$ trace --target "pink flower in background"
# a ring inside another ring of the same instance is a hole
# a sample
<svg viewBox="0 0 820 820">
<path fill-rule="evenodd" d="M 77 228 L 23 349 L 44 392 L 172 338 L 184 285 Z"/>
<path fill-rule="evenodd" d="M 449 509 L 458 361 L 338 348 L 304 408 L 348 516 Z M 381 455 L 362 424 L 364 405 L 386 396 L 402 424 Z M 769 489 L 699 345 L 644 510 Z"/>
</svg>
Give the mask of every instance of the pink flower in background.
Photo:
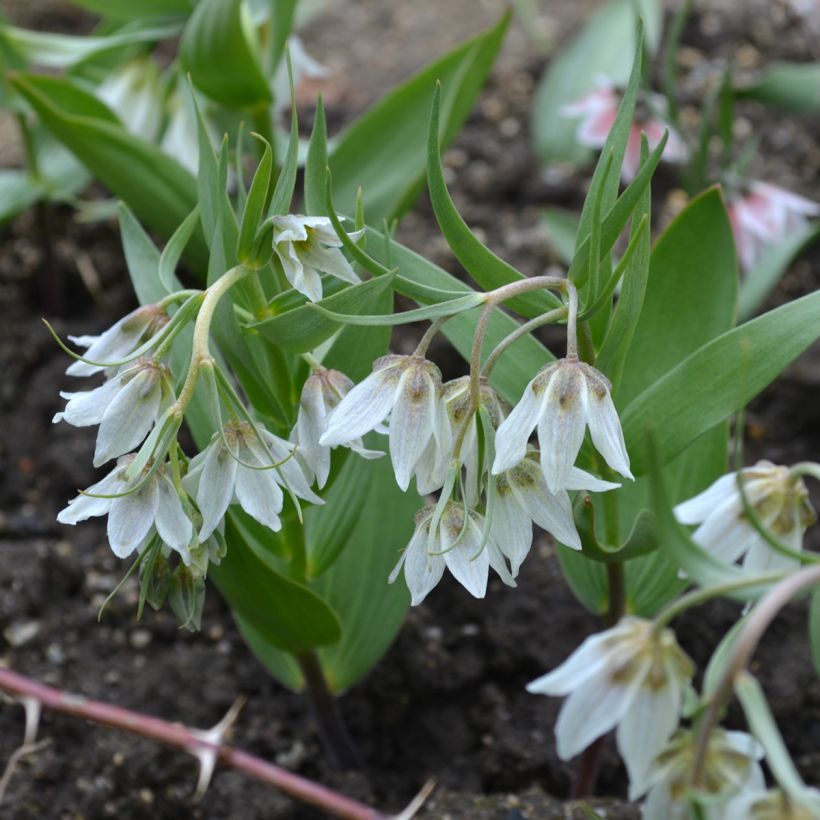
<svg viewBox="0 0 820 820">
<path fill-rule="evenodd" d="M 682 163 L 687 157 L 686 147 L 679 133 L 662 119 L 666 108 L 665 100 L 659 95 L 647 93 L 643 95 L 643 113 L 638 112 L 629 134 L 621 174 L 622 180 L 628 184 L 636 176 L 640 163 L 641 133 L 646 132 L 650 151 L 657 147 L 665 131 L 670 131 L 662 159 L 672 163 Z M 608 78 L 599 77 L 596 90 L 562 107 L 561 114 L 566 117 L 581 118 L 576 135 L 579 144 L 596 149 L 603 147 L 615 120 L 621 96 Z"/>
<path fill-rule="evenodd" d="M 774 185 L 753 180 L 747 186 L 747 194 L 731 200 L 728 210 L 742 269 L 748 272 L 755 264 L 767 246 L 780 243 L 805 226 L 808 217 L 820 215 L 820 204 Z"/>
</svg>

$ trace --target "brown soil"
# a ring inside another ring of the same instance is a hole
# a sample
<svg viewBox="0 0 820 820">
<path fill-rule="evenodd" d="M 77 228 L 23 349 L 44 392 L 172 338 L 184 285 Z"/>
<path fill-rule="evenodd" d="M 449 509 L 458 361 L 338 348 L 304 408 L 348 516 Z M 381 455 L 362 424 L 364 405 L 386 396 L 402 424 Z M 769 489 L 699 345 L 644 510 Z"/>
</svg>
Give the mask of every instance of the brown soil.
<svg viewBox="0 0 820 820">
<path fill-rule="evenodd" d="M 49 216 L 50 256 L 42 223 L 34 212 L 20 217 L 0 234 L 0 403 L 3 422 L 0 433 L 0 663 L 65 688 L 195 726 L 214 725 L 241 693 L 249 698 L 232 740 L 241 747 L 391 811 L 400 809 L 431 775 L 441 784 L 421 816 L 503 820 L 576 816 L 565 802 L 572 768 L 557 759 L 551 729 L 561 702 L 526 694 L 525 683 L 561 662 L 599 623 L 576 603 L 563 583 L 548 540 L 540 539 L 514 591 L 492 581 L 486 601 L 475 601 L 448 578 L 409 616 L 400 636 L 377 668 L 342 700 L 342 709 L 367 763 L 366 774 L 346 775 L 333 771 L 319 749 L 306 703 L 269 678 L 243 643 L 226 607 L 213 590 L 208 596 L 201 634 L 180 631 L 170 612 L 152 613 L 136 623 L 136 587 L 129 583 L 97 624 L 98 606 L 119 579 L 124 566 L 111 554 L 99 523 L 62 529 L 54 516 L 78 487 L 92 483 L 92 432 L 49 423 L 71 381 L 63 375 L 67 362 L 38 321 L 47 312 L 61 335 L 102 330 L 133 305 L 116 231 L 112 224 L 82 225 L 64 208 Z M 46 714 L 40 734 L 52 743 L 19 767 L 0 811 L 3 818 L 312 818 L 318 814 L 231 772 L 219 772 L 201 804 L 190 801 L 196 778 L 195 759 L 121 734 Z M 446 157 L 459 209 L 498 253 L 529 274 L 558 261 L 538 225 L 539 209 L 546 204 L 579 207 L 586 176 L 568 170 L 545 177 L 538 168 L 526 135 L 533 90 L 545 62 L 519 26 L 514 26 L 501 59 L 473 115 Z M 413 4 L 371 0 L 336 4 L 303 31 L 309 48 L 335 70 L 325 92 L 331 122 L 341 124 L 414 68 L 494 19 L 501 5 L 493 0 L 452 0 L 418 11 Z M 729 56 L 753 66 L 771 56 L 809 59 L 805 34 L 781 14 L 767 15 L 768 3 L 741 4 L 702 1 L 684 37 L 690 65 L 683 90 L 694 103 L 708 74 Z M 820 786 L 820 685 L 809 660 L 803 607 L 795 606 L 772 627 L 755 666 L 804 778 Z M 820 387 L 820 353 L 815 346 L 754 404 L 749 415 L 749 456 L 787 462 L 820 458 L 816 408 Z M 738 127 L 761 135 L 761 160 L 754 173 L 818 198 L 816 132 L 810 119 L 786 118 L 746 104 Z M 701 666 L 737 614 L 733 605 L 714 604 L 679 622 L 680 641 Z M 458 270 L 423 200 L 401 225 L 400 238 L 449 269 Z M 606 742 L 598 788 L 608 818 L 637 818 L 639 810 L 624 803 L 625 777 L 610 740 Z M 771 300 L 773 305 L 818 287 L 820 256 L 815 251 L 796 264 Z M 558 44 L 597 3 L 552 3 L 539 25 Z M 0 708 L 0 762 L 22 741 L 22 709 Z M 34 3 L 16 5 L 55 30 L 77 24 L 61 3 L 59 18 L 37 17 Z M 674 179 L 666 173 L 659 180 L 661 220 L 675 207 Z M 740 726 L 742 717 L 732 709 L 728 722 Z"/>
</svg>

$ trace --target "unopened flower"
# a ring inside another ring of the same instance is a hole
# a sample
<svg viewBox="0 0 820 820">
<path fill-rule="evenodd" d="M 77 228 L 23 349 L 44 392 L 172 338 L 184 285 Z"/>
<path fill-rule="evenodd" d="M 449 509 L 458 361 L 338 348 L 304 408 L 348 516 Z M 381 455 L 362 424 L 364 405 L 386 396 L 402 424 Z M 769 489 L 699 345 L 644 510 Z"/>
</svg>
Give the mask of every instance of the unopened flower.
<svg viewBox="0 0 820 820">
<path fill-rule="evenodd" d="M 319 488 L 323 488 L 329 476 L 330 466 L 330 448 L 319 443 L 329 415 L 355 385 L 345 374 L 333 369 L 321 369 L 312 373 L 305 382 L 301 393 L 299 412 L 291 439 L 297 444 L 297 457 L 305 468 L 315 479 Z M 349 442 L 345 445 L 362 457 L 369 459 L 381 457 L 385 453 L 366 449 L 360 437 Z"/>
<path fill-rule="evenodd" d="M 328 419 L 326 430 L 320 439 L 320 445 L 331 447 L 352 442 L 378 427 L 389 415 L 389 449 L 397 482 L 403 491 L 408 488 L 410 480 L 432 440 L 442 453 L 450 448 L 451 434 L 446 412 L 441 401 L 441 376 L 437 366 L 420 356 L 387 355 L 376 360 L 373 366 L 373 373 L 347 393 Z"/>
<path fill-rule="evenodd" d="M 316 504 L 322 504 L 323 500 L 314 494 L 298 463 L 292 456 L 293 447 L 258 425 L 253 427 L 247 422 L 235 421 L 226 425 L 222 434 L 216 433 L 208 447 L 191 460 L 188 472 L 183 481 L 186 488 L 195 498 L 202 517 L 199 539 L 203 541 L 210 536 L 222 520 L 230 503 L 239 504 L 246 513 L 274 532 L 282 528 L 279 514 L 283 507 L 284 496 L 282 486 L 286 487 L 296 496 Z"/>
<path fill-rule="evenodd" d="M 674 512 L 680 523 L 698 526 L 693 535 L 695 541 L 722 561 L 732 563 L 744 556 L 743 567 L 751 573 L 760 573 L 795 566 L 795 560 L 775 550 L 747 519 L 737 481 L 737 473 L 729 473 L 719 479 L 702 493 L 676 506 Z M 804 531 L 816 518 L 804 481 L 784 466 L 777 466 L 767 461 L 760 461 L 755 466 L 741 470 L 745 495 L 764 527 L 792 550 L 801 551 Z"/>
<path fill-rule="evenodd" d="M 141 358 L 125 367 L 103 385 L 90 391 L 59 393 L 67 402 L 65 409 L 53 416 L 53 423 L 64 421 L 78 427 L 99 425 L 93 464 L 99 466 L 111 459 L 125 454 L 137 447 L 148 434 L 163 411 L 174 398 L 170 371 L 163 365 L 153 359 Z"/>
<path fill-rule="evenodd" d="M 744 270 L 749 272 L 767 246 L 781 243 L 805 227 L 808 217 L 820 215 L 820 204 L 774 185 L 757 181 L 747 183 L 747 193 L 731 200 L 728 211 L 741 264 Z"/>
<path fill-rule="evenodd" d="M 735 799 L 759 792 L 764 786 L 764 778 L 759 762 L 764 752 L 754 738 L 744 732 L 726 731 L 718 727 L 711 730 L 706 745 L 697 783 L 693 782 L 698 745 L 698 734 L 688 729 L 679 731 L 661 753 L 657 755 L 646 780 L 636 796 L 648 790 L 648 795 L 643 807 L 643 820 L 690 820 L 692 799 L 698 803 L 705 820 L 749 820 L 751 815 L 734 813 Z"/>
<path fill-rule="evenodd" d="M 762 777 L 757 790 L 745 790 L 728 804 L 725 815 L 725 820 L 816 820 L 820 815 L 820 790 L 813 788 L 805 788 L 801 794 L 787 794 L 780 789 L 764 791 Z"/>
<path fill-rule="evenodd" d="M 643 783 L 653 760 L 664 747 L 678 724 L 685 685 L 690 681 L 694 670 L 692 663 L 678 645 L 673 632 L 668 629 L 657 630 L 651 621 L 626 616 L 614 627 L 590 637 L 559 668 L 527 685 L 528 692 L 569 697 L 562 707 L 555 729 L 559 757 L 568 760 L 583 751 L 593 741 L 617 726 L 617 746 L 629 773 L 631 795 L 640 794 L 639 786 Z"/>
<path fill-rule="evenodd" d="M 435 507 L 427 507 L 416 515 L 414 534 L 389 578 L 390 583 L 394 582 L 403 567 L 412 605 L 418 605 L 440 581 L 446 567 L 466 590 L 476 598 L 485 597 L 490 565 L 506 584 L 515 585 L 498 548 L 490 537 L 482 548 L 482 534 L 486 523 L 479 513 L 469 509 L 465 520 L 464 509 L 460 504 L 448 501 L 432 539 L 430 535 Z"/>
<path fill-rule="evenodd" d="M 153 141 L 157 135 L 162 117 L 162 105 L 159 68 L 156 62 L 149 57 L 137 57 L 111 72 L 95 90 L 95 95 L 104 102 L 122 121 L 128 131 L 148 141 Z"/>
<path fill-rule="evenodd" d="M 619 484 L 603 481 L 575 467 L 570 470 L 565 487 L 554 494 L 548 488 L 535 451 L 531 450 L 525 459 L 515 466 L 493 478 L 496 483 L 495 503 L 492 515 L 492 534 L 500 549 L 510 559 L 512 575 L 516 576 L 532 545 L 532 524 L 535 523 L 569 548 L 581 550 L 581 542 L 574 522 L 572 506 L 567 490 L 587 490 L 600 492 L 618 488 Z"/>
<path fill-rule="evenodd" d="M 329 274 L 354 285 L 361 280 L 340 250 L 342 244 L 335 231 L 329 218 L 315 216 L 284 215 L 273 217 L 273 250 L 280 261 L 286 277 L 293 287 L 314 303 L 322 298 L 321 273 Z M 354 240 L 362 236 L 360 231 L 348 234 Z"/>
<path fill-rule="evenodd" d="M 634 179 L 640 166 L 641 144 L 641 134 L 645 132 L 650 152 L 658 146 L 666 130 L 669 134 L 662 157 L 666 161 L 672 163 L 683 163 L 687 157 L 686 146 L 678 132 L 665 121 L 666 111 L 666 100 L 660 95 L 644 92 L 636 107 L 635 118 L 629 133 L 621 173 L 623 181 L 627 183 Z M 614 124 L 620 102 L 620 95 L 608 77 L 599 77 L 595 90 L 575 101 L 563 106 L 560 113 L 564 116 L 582 118 L 575 136 L 580 145 L 596 149 L 603 147 Z"/>
<path fill-rule="evenodd" d="M 83 358 L 101 364 L 91 364 L 81 361 L 75 361 L 68 367 L 66 374 L 74 376 L 88 376 L 105 370 L 108 363 L 116 363 L 124 359 L 160 330 L 169 320 L 167 315 L 158 305 L 146 305 L 136 309 L 122 318 L 100 335 L 69 336 L 70 340 L 79 346 L 87 348 Z"/>
<path fill-rule="evenodd" d="M 141 547 L 155 530 L 166 545 L 185 557 L 192 538 L 193 526 L 183 507 L 182 502 L 164 464 L 160 465 L 142 487 L 143 477 L 130 480 L 125 475 L 135 456 L 129 455 L 119 459 L 114 469 L 104 478 L 70 501 L 67 507 L 58 514 L 57 519 L 60 523 L 73 525 L 92 517 L 108 515 L 107 534 L 112 551 L 118 558 L 126 558 Z"/>
<path fill-rule="evenodd" d="M 553 363 L 542 369 L 527 386 L 520 401 L 498 429 L 496 437 L 496 454 L 492 472 L 497 475 L 514 467 L 524 459 L 530 434 L 536 425 L 541 455 L 541 463 L 548 488 L 553 493 L 566 488 L 569 475 L 581 446 L 587 425 L 594 445 L 610 467 L 625 477 L 632 478 L 620 422 L 610 394 L 610 384 L 602 374 L 587 364 L 568 358 Z"/>
</svg>

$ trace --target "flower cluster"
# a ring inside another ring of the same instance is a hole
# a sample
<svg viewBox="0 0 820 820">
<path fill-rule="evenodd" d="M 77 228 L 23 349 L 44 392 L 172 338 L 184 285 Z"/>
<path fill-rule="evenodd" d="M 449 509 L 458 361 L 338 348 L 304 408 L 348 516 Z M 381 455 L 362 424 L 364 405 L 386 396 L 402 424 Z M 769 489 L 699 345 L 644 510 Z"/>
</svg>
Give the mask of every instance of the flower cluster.
<svg viewBox="0 0 820 820">
<path fill-rule="evenodd" d="M 666 120 L 666 100 L 660 95 L 642 91 L 636 110 L 634 121 L 630 130 L 621 171 L 623 182 L 628 183 L 634 179 L 639 169 L 641 149 L 641 134 L 645 132 L 650 150 L 656 149 L 666 131 L 669 135 L 662 155 L 665 161 L 677 164 L 685 162 L 688 155 L 685 143 L 680 135 Z M 599 77 L 594 91 L 562 107 L 561 114 L 566 117 L 581 119 L 576 133 L 576 140 L 580 145 L 595 149 L 603 148 L 615 120 L 622 95 L 608 77 Z"/>
</svg>

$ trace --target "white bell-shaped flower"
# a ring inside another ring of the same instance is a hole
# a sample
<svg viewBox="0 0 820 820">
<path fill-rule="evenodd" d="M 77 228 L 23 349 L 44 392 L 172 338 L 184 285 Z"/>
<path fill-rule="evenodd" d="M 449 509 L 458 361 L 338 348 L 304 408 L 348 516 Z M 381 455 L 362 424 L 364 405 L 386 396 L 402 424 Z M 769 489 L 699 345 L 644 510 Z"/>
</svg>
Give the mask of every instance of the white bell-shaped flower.
<svg viewBox="0 0 820 820">
<path fill-rule="evenodd" d="M 59 394 L 68 401 L 65 409 L 53 416 L 53 423 L 64 421 L 78 427 L 99 425 L 93 464 L 99 466 L 136 448 L 146 437 L 162 413 L 173 400 L 173 390 L 170 371 L 156 360 L 141 358 L 123 368 L 107 382 L 93 390 L 74 393 L 64 392 Z"/>
<path fill-rule="evenodd" d="M 57 519 L 60 523 L 74 525 L 91 517 L 108 515 L 107 534 L 112 551 L 118 558 L 126 558 L 138 549 L 155 530 L 164 543 L 185 558 L 193 535 L 193 525 L 186 513 L 166 467 L 162 464 L 144 485 L 134 491 L 128 491 L 140 484 L 143 479 L 128 481 L 125 474 L 134 457 L 129 455 L 119 459 L 114 469 L 104 478 L 70 501 L 67 507 L 58 514 Z"/>
<path fill-rule="evenodd" d="M 572 506 L 567 490 L 583 490 L 602 492 L 618 488 L 619 484 L 604 481 L 576 467 L 571 468 L 565 488 L 553 494 L 548 488 L 535 451 L 530 449 L 526 458 L 513 468 L 492 478 L 496 483 L 496 492 L 492 517 L 492 534 L 500 549 L 510 560 L 512 573 L 515 578 L 532 545 L 532 523 L 536 524 L 569 548 L 581 550 L 581 543 L 574 521 Z"/>
<path fill-rule="evenodd" d="M 202 517 L 199 539 L 203 541 L 210 536 L 223 519 L 229 504 L 239 504 L 243 510 L 260 523 L 274 531 L 281 529 L 280 513 L 283 507 L 285 487 L 298 497 L 316 504 L 323 504 L 323 500 L 314 494 L 298 462 L 292 457 L 293 447 L 260 426 L 252 427 L 248 422 L 234 421 L 226 425 L 222 434 L 216 433 L 208 447 L 192 459 L 182 484 L 195 498 Z"/>
<path fill-rule="evenodd" d="M 442 578 L 445 568 L 476 598 L 483 598 L 486 593 L 489 570 L 491 566 L 508 585 L 515 586 L 501 553 L 490 537 L 482 549 L 482 535 L 485 525 L 483 517 L 471 509 L 465 519 L 464 508 L 459 504 L 448 501 L 432 539 L 430 534 L 435 508 L 430 506 L 416 514 L 414 534 L 389 578 L 390 584 L 395 581 L 403 567 L 412 605 L 420 604 Z"/>
<path fill-rule="evenodd" d="M 689 820 L 692 816 L 691 811 L 693 798 L 698 803 L 705 820 L 748 820 L 752 815 L 735 813 L 733 805 L 748 794 L 760 794 L 765 782 L 759 762 L 764 752 L 752 735 L 736 731 L 726 731 L 718 727 L 710 730 L 697 784 L 692 783 L 698 746 L 698 735 L 690 729 L 678 731 L 663 751 L 655 758 L 648 775 L 637 794 L 630 787 L 630 795 L 637 796 L 649 790 L 642 809 L 642 820 Z"/>
<path fill-rule="evenodd" d="M 447 415 L 441 400 L 441 376 L 437 366 L 420 356 L 387 355 L 374 362 L 373 373 L 347 393 L 328 419 L 325 433 L 320 438 L 320 445 L 332 447 L 356 441 L 368 432 L 378 428 L 389 416 L 389 450 L 398 485 L 405 491 L 408 487 L 412 476 L 419 466 L 426 467 L 428 460 L 422 458 L 431 440 L 442 454 L 449 449 L 451 436 Z"/>
<path fill-rule="evenodd" d="M 520 401 L 499 427 L 496 438 L 496 455 L 492 472 L 499 474 L 519 464 L 525 457 L 530 434 L 536 426 L 541 455 L 541 464 L 548 487 L 553 494 L 566 487 L 568 478 L 582 444 L 587 425 L 593 444 L 611 468 L 627 478 L 632 477 L 620 422 L 610 394 L 610 384 L 602 374 L 590 366 L 572 357 L 555 362 L 541 370 L 526 388 Z"/>
<path fill-rule="evenodd" d="M 653 760 L 664 747 L 678 724 L 685 685 L 691 679 L 694 669 L 692 663 L 679 647 L 672 631 L 668 629 L 657 630 L 651 621 L 626 616 L 616 626 L 590 637 L 559 667 L 528 685 L 528 691 L 540 694 L 568 697 L 561 710 L 555 728 L 558 756 L 567 760 L 579 754 L 597 738 L 617 727 L 617 746 L 629 773 L 631 797 L 640 793 Z"/>
<path fill-rule="evenodd" d="M 345 374 L 333 369 L 320 369 L 312 373 L 305 382 L 301 393 L 299 412 L 291 438 L 298 448 L 296 454 L 305 469 L 315 480 L 319 488 L 325 487 L 330 471 L 330 447 L 320 445 L 320 439 L 325 430 L 326 421 L 329 415 L 355 385 Z M 383 456 L 383 452 L 366 449 L 360 438 L 350 441 L 345 445 L 362 457 L 371 459 Z"/>
<path fill-rule="evenodd" d="M 78 376 L 89 376 L 106 369 L 106 364 L 118 362 L 130 355 L 145 341 L 156 334 L 169 320 L 168 315 L 156 305 L 146 305 L 140 307 L 123 317 L 100 335 L 69 336 L 70 340 L 77 345 L 86 348 L 84 358 L 101 364 L 94 365 L 81 361 L 74 361 L 66 370 L 67 375 Z"/>
<path fill-rule="evenodd" d="M 360 283 L 360 279 L 340 250 L 342 245 L 328 217 L 293 215 L 280 215 L 272 218 L 273 232 L 273 250 L 280 261 L 287 279 L 294 288 L 314 303 L 322 298 L 321 273 L 329 274 L 352 284 Z M 355 241 L 362 235 L 362 230 L 348 234 Z"/>
<path fill-rule="evenodd" d="M 743 556 L 743 567 L 751 573 L 760 573 L 797 566 L 796 560 L 777 551 L 767 542 L 747 519 L 737 481 L 737 472 L 723 476 L 703 492 L 675 507 L 675 514 L 680 523 L 698 526 L 693 535 L 695 541 L 722 561 L 733 563 Z M 793 550 L 801 551 L 804 532 L 816 519 L 804 481 L 784 466 L 777 466 L 767 461 L 760 461 L 753 467 L 742 469 L 744 492 L 764 527 Z"/>
<path fill-rule="evenodd" d="M 787 794 L 780 789 L 765 790 L 762 778 L 757 790 L 746 789 L 729 803 L 721 820 L 817 820 L 820 816 L 820 790 L 811 787 L 804 789 L 802 794 Z"/>
</svg>

